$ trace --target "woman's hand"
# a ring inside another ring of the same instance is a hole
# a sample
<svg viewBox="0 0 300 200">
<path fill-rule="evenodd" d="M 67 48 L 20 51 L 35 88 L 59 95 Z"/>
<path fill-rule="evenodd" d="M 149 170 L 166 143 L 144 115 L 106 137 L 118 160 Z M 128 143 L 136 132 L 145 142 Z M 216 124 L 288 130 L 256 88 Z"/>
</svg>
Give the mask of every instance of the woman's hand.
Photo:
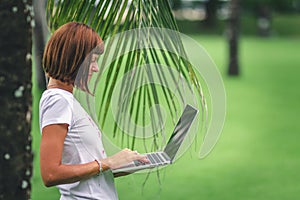
<svg viewBox="0 0 300 200">
<path fill-rule="evenodd" d="M 145 155 L 141 155 L 136 152 L 138 151 L 133 151 L 127 148 L 117 153 L 112 156 L 106 158 L 100 161 L 111 169 L 115 169 L 127 164 L 128 164 L 133 161 L 136 160 L 146 163 L 150 162 L 149 161 Z"/>
</svg>

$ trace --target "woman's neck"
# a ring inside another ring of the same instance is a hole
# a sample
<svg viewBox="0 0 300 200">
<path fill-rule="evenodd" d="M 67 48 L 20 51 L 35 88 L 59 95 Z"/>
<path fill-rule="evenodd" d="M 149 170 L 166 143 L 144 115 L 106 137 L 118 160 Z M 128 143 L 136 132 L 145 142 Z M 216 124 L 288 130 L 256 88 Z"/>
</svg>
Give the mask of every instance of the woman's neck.
<svg viewBox="0 0 300 200">
<path fill-rule="evenodd" d="M 71 84 L 66 83 L 56 79 L 50 78 L 47 86 L 47 89 L 56 88 L 62 89 L 67 91 L 71 93 L 73 93 L 73 85 Z"/>
</svg>

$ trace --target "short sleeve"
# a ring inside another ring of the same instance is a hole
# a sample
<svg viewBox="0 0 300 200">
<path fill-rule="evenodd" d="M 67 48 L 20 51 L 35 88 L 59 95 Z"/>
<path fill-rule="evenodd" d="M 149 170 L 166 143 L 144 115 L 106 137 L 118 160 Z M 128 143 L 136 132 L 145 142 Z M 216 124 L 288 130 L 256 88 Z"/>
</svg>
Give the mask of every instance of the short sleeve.
<svg viewBox="0 0 300 200">
<path fill-rule="evenodd" d="M 45 126 L 53 124 L 66 124 L 71 125 L 72 119 L 72 107 L 70 103 L 63 96 L 59 94 L 55 94 L 47 97 L 41 100 L 40 105 L 40 129 L 42 130 Z"/>
</svg>

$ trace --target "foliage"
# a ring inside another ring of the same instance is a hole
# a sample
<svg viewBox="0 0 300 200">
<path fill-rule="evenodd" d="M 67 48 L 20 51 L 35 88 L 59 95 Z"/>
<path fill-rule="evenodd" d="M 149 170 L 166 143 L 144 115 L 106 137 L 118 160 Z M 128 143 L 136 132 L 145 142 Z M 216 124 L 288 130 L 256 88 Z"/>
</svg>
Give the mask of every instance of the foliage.
<svg viewBox="0 0 300 200">
<path fill-rule="evenodd" d="M 242 5 L 246 10 L 249 9 L 255 12 L 259 7 L 263 6 L 267 6 L 278 12 L 291 12 L 299 10 L 299 6 L 300 2 L 299 0 L 243 0 L 245 1 L 241 1 Z"/>
<path fill-rule="evenodd" d="M 104 40 L 106 45 L 104 54 L 101 61 L 100 68 L 100 73 L 104 86 L 101 91 L 97 90 L 99 79 L 96 80 L 95 91 L 100 103 L 97 108 L 97 115 L 99 123 L 103 127 L 107 119 L 111 102 L 115 98 L 119 98 L 119 103 L 121 98 L 132 93 L 132 88 L 135 88 L 141 82 L 145 81 L 141 73 L 134 73 L 128 78 L 124 80 L 118 97 L 112 96 L 117 83 L 126 73 L 134 71 L 137 67 L 141 67 L 153 63 L 164 64 L 174 69 L 183 77 L 189 81 L 190 87 L 195 85 L 197 93 L 200 97 L 204 116 L 206 111 L 205 109 L 206 105 L 198 75 L 194 72 L 190 63 L 186 60 L 178 56 L 180 52 L 184 52 L 179 35 L 173 38 L 167 37 L 159 37 L 159 35 L 152 35 L 142 28 L 154 27 L 170 29 L 177 31 L 178 29 L 171 10 L 168 0 L 159 1 L 147 0 L 140 0 L 98 1 L 94 0 L 88 1 L 78 1 L 63 0 L 59 1 L 51 0 L 48 3 L 48 15 L 49 27 L 53 31 L 63 24 L 70 21 L 76 21 L 88 24 L 95 29 Z M 156 119 L 159 123 L 163 121 L 163 117 L 161 111 L 155 107 L 156 105 L 165 104 L 170 115 L 174 119 L 179 115 L 178 104 L 174 98 L 174 94 L 166 87 L 160 87 L 154 84 L 142 86 L 138 91 L 134 91 L 133 97 L 119 104 L 117 120 L 120 124 L 115 124 L 113 132 L 113 138 L 121 132 L 122 138 L 122 146 L 124 143 L 124 132 L 121 131 L 122 127 L 129 126 L 121 117 L 123 113 L 129 113 L 135 124 L 141 124 L 145 128 L 146 122 L 147 110 L 152 110 L 151 119 Z M 172 84 L 176 84 L 180 78 L 170 72 L 173 78 L 172 83 L 168 83 L 165 79 L 165 72 L 159 69 L 150 71 L 145 68 L 143 70 L 147 75 L 146 79 L 151 80 L 154 75 L 160 76 L 164 85 Z M 147 36 L 141 40 L 136 40 L 136 35 L 125 38 L 122 34 L 117 39 L 113 37 L 119 33 L 135 29 L 137 35 L 144 34 Z M 161 135 L 157 134 L 153 134 L 153 141 L 151 144 L 151 150 L 163 148 L 157 142 L 157 137 L 164 137 L 164 131 L 161 131 Z M 127 139 L 127 146 L 130 148 L 135 148 L 136 130 L 133 126 L 132 138 Z M 160 50 L 152 48 L 147 49 L 139 47 L 153 41 L 153 36 L 156 43 L 160 46 Z M 107 58 L 113 54 L 114 61 L 106 64 Z M 127 48 L 136 49 L 125 54 Z M 171 47 L 174 53 L 165 51 Z M 106 75 L 103 69 L 106 69 L 108 64 L 109 66 Z M 163 93 L 163 98 L 159 98 L 159 92 Z M 112 48 L 115 44 L 117 48 Z M 163 128 L 163 123 L 159 125 Z M 146 151 L 148 147 L 144 146 Z"/>
</svg>

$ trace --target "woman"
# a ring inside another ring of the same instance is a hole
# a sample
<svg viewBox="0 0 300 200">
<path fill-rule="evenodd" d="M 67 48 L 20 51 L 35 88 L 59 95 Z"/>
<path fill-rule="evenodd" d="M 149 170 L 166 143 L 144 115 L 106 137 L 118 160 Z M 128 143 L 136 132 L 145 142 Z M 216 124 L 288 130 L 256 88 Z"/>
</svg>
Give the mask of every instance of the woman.
<svg viewBox="0 0 300 200">
<path fill-rule="evenodd" d="M 144 162 L 148 162 L 146 157 L 138 154 L 136 151 L 125 149 L 110 157 L 107 157 L 102 144 L 101 133 L 93 121 L 72 94 L 74 86 L 89 93 L 87 84 L 93 73 L 98 71 L 97 58 L 103 51 L 103 42 L 96 32 L 85 24 L 74 22 L 70 22 L 60 27 L 50 38 L 45 48 L 43 59 L 43 64 L 44 70 L 49 78 L 47 90 L 43 94 L 40 101 L 40 126 L 42 134 L 40 149 L 40 165 L 42 178 L 46 186 L 52 186 L 57 185 L 61 194 L 61 200 L 70 199 L 118 199 L 111 170 L 135 160 Z"/>
</svg>

